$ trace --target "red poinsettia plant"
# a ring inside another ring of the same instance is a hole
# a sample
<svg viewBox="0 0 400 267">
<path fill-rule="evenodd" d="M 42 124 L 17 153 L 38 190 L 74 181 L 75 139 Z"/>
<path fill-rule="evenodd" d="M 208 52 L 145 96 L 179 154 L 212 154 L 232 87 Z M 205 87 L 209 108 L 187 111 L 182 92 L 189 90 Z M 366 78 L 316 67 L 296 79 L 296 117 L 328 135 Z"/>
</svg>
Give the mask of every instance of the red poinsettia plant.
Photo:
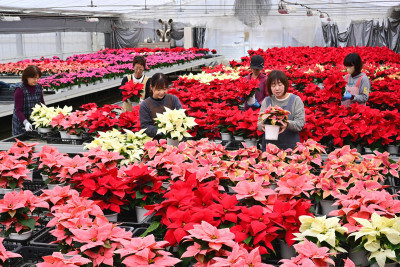
<svg viewBox="0 0 400 267">
<path fill-rule="evenodd" d="M 125 182 L 128 184 L 129 189 L 127 192 L 131 199 L 129 202 L 132 208 L 136 206 L 142 206 L 153 204 L 160 201 L 162 197 L 165 190 L 162 186 L 163 182 L 168 178 L 165 176 L 161 176 L 155 175 L 151 169 L 141 162 L 140 164 L 135 164 L 122 169 Z"/>
<path fill-rule="evenodd" d="M 123 100 L 124 101 L 126 101 L 128 98 L 131 102 L 135 102 L 137 103 L 139 102 L 143 92 L 142 91 L 144 87 L 144 85 L 140 83 L 136 83 L 132 80 L 129 81 L 119 88 L 120 89 L 122 90 Z"/>
<path fill-rule="evenodd" d="M 120 213 L 121 209 L 120 206 L 128 203 L 126 196 L 126 192 L 130 189 L 125 180 L 118 176 L 118 169 L 116 168 L 108 169 L 104 167 L 103 168 L 93 172 L 94 173 L 84 173 L 73 177 L 72 181 L 75 185 L 74 188 L 81 192 L 81 197 L 87 197 L 92 200 L 95 200 L 96 204 L 106 213 L 111 213 L 113 212 Z"/>
</svg>

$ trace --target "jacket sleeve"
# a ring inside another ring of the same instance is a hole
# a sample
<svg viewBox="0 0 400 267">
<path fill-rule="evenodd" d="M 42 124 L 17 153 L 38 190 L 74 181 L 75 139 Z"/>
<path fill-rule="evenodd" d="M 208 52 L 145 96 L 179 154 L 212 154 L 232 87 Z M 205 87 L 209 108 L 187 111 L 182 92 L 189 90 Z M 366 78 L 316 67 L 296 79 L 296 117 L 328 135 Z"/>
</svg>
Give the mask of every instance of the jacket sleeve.
<svg viewBox="0 0 400 267">
<path fill-rule="evenodd" d="M 264 113 L 265 109 L 267 108 L 266 104 L 266 100 L 264 99 L 261 104 L 260 112 L 259 115 L 257 125 L 258 130 L 263 131 L 262 127 L 261 114 Z"/>
<path fill-rule="evenodd" d="M 305 113 L 304 104 L 301 100 L 300 97 L 296 96 L 296 98 L 293 104 L 293 110 L 292 108 L 293 114 L 293 120 L 289 120 L 288 123 L 287 129 L 294 132 L 300 132 L 303 128 L 305 124 Z"/>
<path fill-rule="evenodd" d="M 143 101 L 140 106 L 139 110 L 139 114 L 141 129 L 146 129 L 145 133 L 150 137 L 155 137 L 157 133 L 157 128 L 155 127 L 153 119 L 152 120 L 150 110 L 149 108 L 145 101 Z"/>
<path fill-rule="evenodd" d="M 15 91 L 14 92 L 14 102 L 16 113 L 17 116 L 21 123 L 26 119 L 26 118 L 23 112 L 24 98 L 24 94 L 21 88 L 17 87 Z"/>
<path fill-rule="evenodd" d="M 361 80 L 359 87 L 359 95 L 355 95 L 353 101 L 359 103 L 359 104 L 363 104 L 367 102 L 368 100 L 371 87 L 370 81 L 366 75 L 364 75 Z"/>
<path fill-rule="evenodd" d="M 178 97 L 174 95 L 172 95 L 173 99 L 172 98 L 172 102 L 174 109 L 177 109 L 178 110 L 183 108 L 180 101 Z"/>
</svg>

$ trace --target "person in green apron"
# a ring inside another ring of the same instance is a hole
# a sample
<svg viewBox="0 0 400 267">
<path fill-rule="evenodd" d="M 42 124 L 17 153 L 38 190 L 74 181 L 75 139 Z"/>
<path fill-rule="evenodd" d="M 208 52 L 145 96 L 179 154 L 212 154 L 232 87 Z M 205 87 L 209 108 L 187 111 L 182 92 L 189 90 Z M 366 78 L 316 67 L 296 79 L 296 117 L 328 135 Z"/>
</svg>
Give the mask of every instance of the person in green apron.
<svg viewBox="0 0 400 267">
<path fill-rule="evenodd" d="M 346 90 L 341 100 L 341 104 L 347 107 L 354 103 L 365 105 L 368 100 L 371 86 L 369 79 L 366 74 L 362 72 L 363 64 L 360 56 L 356 53 L 349 53 L 345 58 L 343 63 L 348 73 L 344 78 L 347 84 L 346 86 Z"/>
<path fill-rule="evenodd" d="M 274 144 L 281 149 L 286 149 L 290 148 L 293 149 L 300 140 L 299 132 L 301 131 L 305 124 L 305 113 L 304 104 L 300 98 L 300 97 L 292 93 L 288 93 L 289 83 L 288 79 L 284 72 L 278 70 L 274 70 L 268 75 L 267 82 L 267 88 L 269 96 L 266 97 L 261 104 L 260 115 L 264 113 L 265 109 L 269 106 L 278 106 L 290 112 L 288 116 L 288 123 L 281 127 L 278 138 L 278 140 L 266 140 L 263 134 L 262 151 L 265 151 L 267 142 Z M 259 130 L 265 132 L 265 127 L 260 119 L 257 126 Z"/>
<path fill-rule="evenodd" d="M 134 73 L 124 77 L 121 83 L 121 86 L 125 85 L 128 82 L 132 80 L 136 83 L 140 83 L 144 85 L 144 87 L 141 94 L 141 98 L 140 101 L 142 101 L 148 97 L 149 97 L 150 87 L 149 77 L 143 74 L 146 67 L 146 59 L 142 56 L 135 56 L 133 60 L 133 65 Z M 124 101 L 122 105 L 123 111 L 132 111 L 132 104 L 130 100 L 129 99 L 125 101 Z"/>
<path fill-rule="evenodd" d="M 157 129 L 154 123 L 154 119 L 157 113 L 161 114 L 165 111 L 165 107 L 168 107 L 170 109 L 182 109 L 182 106 L 179 100 L 175 95 L 167 94 L 168 90 L 168 79 L 166 75 L 161 73 L 157 73 L 152 76 L 150 86 L 150 96 L 143 101 L 140 105 L 139 114 L 141 129 L 146 129 L 146 134 L 151 137 L 156 137 L 157 133 Z"/>
</svg>

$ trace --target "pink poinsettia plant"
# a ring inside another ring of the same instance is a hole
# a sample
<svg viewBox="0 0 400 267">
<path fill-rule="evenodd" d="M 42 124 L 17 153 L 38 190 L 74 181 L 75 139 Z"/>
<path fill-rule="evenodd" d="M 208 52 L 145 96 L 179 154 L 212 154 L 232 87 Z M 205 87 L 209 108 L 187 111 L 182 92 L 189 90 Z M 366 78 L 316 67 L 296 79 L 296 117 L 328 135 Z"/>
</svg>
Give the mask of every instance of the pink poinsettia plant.
<svg viewBox="0 0 400 267">
<path fill-rule="evenodd" d="M 92 261 L 79 255 L 75 255 L 66 259 L 62 253 L 58 252 L 54 252 L 51 256 L 44 256 L 43 258 L 44 262 L 39 263 L 35 266 L 40 267 L 49 267 L 66 266 L 71 267 L 86 266 L 86 265 L 91 263 Z"/>
<path fill-rule="evenodd" d="M 86 125 L 87 117 L 87 116 L 86 112 L 78 110 L 64 117 L 64 119 L 60 121 L 59 125 L 69 133 L 67 134 L 73 135 L 77 135 L 81 134 L 84 130 Z"/>
<path fill-rule="evenodd" d="M 304 267 L 309 266 L 328 267 L 330 264 L 335 265 L 334 261 L 330 257 L 333 253 L 328 253 L 329 248 L 325 247 L 319 247 L 312 242 L 305 239 L 303 243 L 298 244 L 294 245 L 294 249 L 295 248 L 299 255 L 290 259 L 285 259 L 281 260 L 282 264 L 281 267 L 285 267 L 304 266 Z"/>
<path fill-rule="evenodd" d="M 27 176 L 29 171 L 27 167 L 27 161 L 19 159 L 13 156 L 11 156 L 5 151 L 0 152 L 0 187 L 8 189 L 22 188 L 22 185 L 24 181 L 32 180 L 32 178 Z"/>
<path fill-rule="evenodd" d="M 271 125 L 282 126 L 288 122 L 288 116 L 290 112 L 281 108 L 277 106 L 268 106 L 264 111 L 259 117 L 259 122 L 263 123 L 265 125 Z"/>
<path fill-rule="evenodd" d="M 29 143 L 23 142 L 15 138 L 15 142 L 8 151 L 9 156 L 13 156 L 18 160 L 26 161 L 27 167 L 28 169 L 32 169 L 36 167 L 36 161 L 34 157 L 35 152 L 35 148 L 38 143 Z"/>
<path fill-rule="evenodd" d="M 182 260 L 172 257 L 171 253 L 166 251 L 164 247 L 169 243 L 166 241 L 162 241 L 156 242 L 154 235 L 148 235 L 150 236 L 132 238 L 130 241 L 122 240 L 122 247 L 114 252 L 120 255 L 122 260 L 122 264 L 124 264 L 127 266 L 152 266 L 163 267 L 174 266 Z"/>
<path fill-rule="evenodd" d="M 27 231 L 34 229 L 38 216 L 33 216 L 35 211 L 42 209 L 49 209 L 48 203 L 44 201 L 39 197 L 35 196 L 30 190 L 25 191 L 21 190 L 20 192 L 16 192 L 16 191 L 5 194 L 3 199 L 0 200 L 0 223 L 6 226 L 5 236 L 7 236 L 11 233 L 16 233 L 20 234 Z"/>
</svg>

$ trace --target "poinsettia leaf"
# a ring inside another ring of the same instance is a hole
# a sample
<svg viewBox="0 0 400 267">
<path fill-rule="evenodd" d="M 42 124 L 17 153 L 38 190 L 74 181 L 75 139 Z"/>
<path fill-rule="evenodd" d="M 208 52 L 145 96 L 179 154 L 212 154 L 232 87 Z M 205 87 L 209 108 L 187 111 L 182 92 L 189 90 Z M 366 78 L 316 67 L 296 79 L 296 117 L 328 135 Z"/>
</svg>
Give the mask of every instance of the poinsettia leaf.
<svg viewBox="0 0 400 267">
<path fill-rule="evenodd" d="M 136 199 L 142 199 L 147 195 L 140 193 L 142 192 L 138 191 L 136 193 Z"/>
<path fill-rule="evenodd" d="M 30 228 L 32 230 L 34 229 L 36 221 L 34 220 L 36 219 L 31 218 L 30 219 L 22 220 L 19 222 L 23 225 Z"/>
<path fill-rule="evenodd" d="M 143 237 L 147 236 L 147 234 L 154 231 L 160 226 L 160 222 L 156 221 L 153 221 L 149 227 L 148 226 L 147 230 L 140 236 Z"/>
<path fill-rule="evenodd" d="M 250 241 L 251 243 L 252 237 L 253 236 L 249 236 L 249 237 L 242 241 L 246 244 L 249 245 Z"/>
</svg>

